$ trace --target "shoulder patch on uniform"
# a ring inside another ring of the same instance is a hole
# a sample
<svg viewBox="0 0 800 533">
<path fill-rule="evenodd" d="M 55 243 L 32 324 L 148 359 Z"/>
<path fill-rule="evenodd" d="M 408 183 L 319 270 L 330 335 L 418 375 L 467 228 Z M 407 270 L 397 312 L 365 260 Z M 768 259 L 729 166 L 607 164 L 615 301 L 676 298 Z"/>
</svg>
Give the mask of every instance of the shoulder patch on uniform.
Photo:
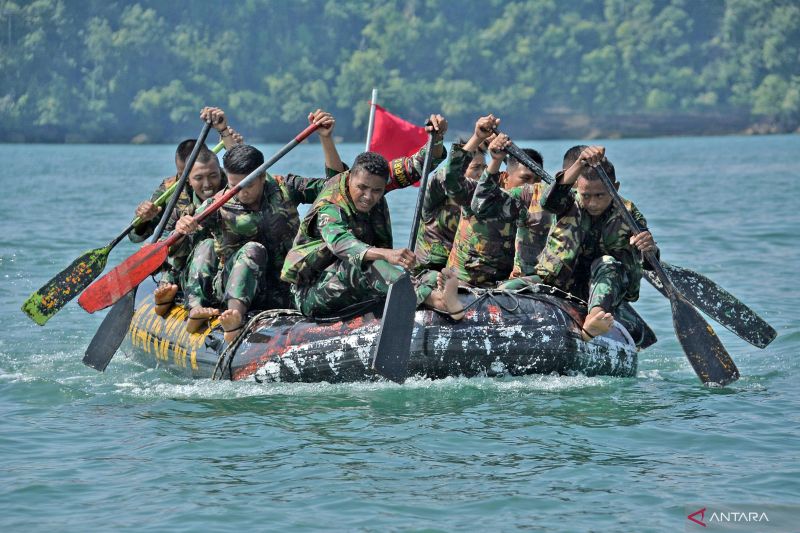
<svg viewBox="0 0 800 533">
<path fill-rule="evenodd" d="M 401 187 L 405 187 L 411 185 L 411 183 L 406 171 L 404 163 L 405 162 L 404 158 L 400 158 L 392 160 L 391 165 L 391 170 L 393 178 L 396 180 Z"/>
</svg>

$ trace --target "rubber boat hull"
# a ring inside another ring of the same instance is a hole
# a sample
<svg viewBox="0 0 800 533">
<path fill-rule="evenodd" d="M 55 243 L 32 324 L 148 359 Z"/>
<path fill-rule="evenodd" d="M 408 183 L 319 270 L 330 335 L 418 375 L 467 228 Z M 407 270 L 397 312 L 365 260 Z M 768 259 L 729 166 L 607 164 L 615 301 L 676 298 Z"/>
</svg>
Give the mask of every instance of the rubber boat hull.
<svg viewBox="0 0 800 533">
<path fill-rule="evenodd" d="M 429 310 L 416 311 L 408 375 L 435 379 L 450 376 L 488 376 L 540 374 L 634 376 L 637 368 L 637 347 L 625 328 L 617 322 L 607 334 L 585 343 L 579 335 L 585 309 L 577 304 L 550 294 L 515 294 L 485 292 L 461 294 L 462 303 L 468 308 L 465 318 L 458 322 Z M 349 382 L 381 379 L 370 368 L 370 360 L 380 327 L 380 317 L 373 312 L 343 321 L 313 322 L 291 310 L 268 311 L 251 318 L 243 336 L 230 346 L 225 343 L 217 320 L 213 320 L 205 331 L 189 335 L 185 329 L 187 311 L 177 304 L 164 319 L 153 312 L 152 282 L 148 280 L 137 292 L 136 310 L 123 349 L 131 358 L 151 367 L 165 367 L 174 372 L 192 378 L 253 379 L 260 382 Z"/>
</svg>

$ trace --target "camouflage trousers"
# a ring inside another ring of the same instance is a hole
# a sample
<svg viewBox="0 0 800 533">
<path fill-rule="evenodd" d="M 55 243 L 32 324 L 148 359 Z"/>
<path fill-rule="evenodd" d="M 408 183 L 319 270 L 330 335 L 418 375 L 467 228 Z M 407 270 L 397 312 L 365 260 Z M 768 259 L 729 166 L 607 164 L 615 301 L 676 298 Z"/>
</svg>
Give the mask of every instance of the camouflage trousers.
<svg viewBox="0 0 800 533">
<path fill-rule="evenodd" d="M 183 282 L 187 275 L 188 265 L 192 260 L 195 249 L 187 250 L 187 247 L 180 247 L 176 250 L 171 252 L 162 268 L 163 268 L 159 283 L 177 284 L 179 287 L 183 287 Z"/>
<path fill-rule="evenodd" d="M 186 276 L 186 265 L 176 266 L 172 265 L 168 257 L 168 261 L 165 264 L 159 279 L 159 284 L 175 284 L 179 286 L 179 288 L 183 286 L 183 283 Z"/>
<path fill-rule="evenodd" d="M 578 275 L 570 281 L 569 286 L 565 286 L 556 278 L 537 275 L 524 276 L 507 281 L 499 285 L 499 288 L 511 290 L 521 289 L 531 284 L 543 283 L 554 286 L 586 301 L 588 310 L 598 306 L 612 314 L 625 299 L 626 292 L 628 285 L 628 276 L 622 263 L 611 256 L 605 255 L 593 260 L 588 276 L 579 274 L 583 269 L 578 269 Z"/>
<path fill-rule="evenodd" d="M 184 272 L 183 284 L 187 307 L 191 308 L 201 306 L 219 306 L 231 299 L 238 299 L 249 309 L 258 298 L 267 262 L 266 248 L 260 243 L 248 242 L 229 258 L 221 268 L 219 259 L 214 248 L 214 239 L 205 239 L 199 243 L 192 252 L 188 267 Z"/>
<path fill-rule="evenodd" d="M 292 290 L 297 308 L 305 315 L 311 317 L 327 317 L 336 315 L 350 306 L 372 299 L 385 299 L 389 286 L 400 278 L 405 272 L 400 268 L 382 260 L 365 263 L 362 269 L 346 261 L 336 261 L 323 271 L 318 280 L 313 284 L 301 287 L 293 286 Z M 412 276 L 418 306 L 436 289 L 438 271 L 425 271 Z"/>
</svg>

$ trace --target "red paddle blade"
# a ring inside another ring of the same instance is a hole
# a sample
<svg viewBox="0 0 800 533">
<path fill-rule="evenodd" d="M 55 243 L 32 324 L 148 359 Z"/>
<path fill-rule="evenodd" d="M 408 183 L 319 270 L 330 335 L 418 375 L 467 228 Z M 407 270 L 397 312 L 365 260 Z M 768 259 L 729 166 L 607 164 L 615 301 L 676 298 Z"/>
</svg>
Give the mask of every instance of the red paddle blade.
<svg viewBox="0 0 800 533">
<path fill-rule="evenodd" d="M 163 264 L 167 257 L 169 247 L 166 241 L 156 243 L 147 244 L 111 271 L 90 285 L 81 295 L 78 302 L 83 309 L 90 313 L 103 309 L 112 305 L 138 285 L 149 275 L 154 272 Z"/>
</svg>

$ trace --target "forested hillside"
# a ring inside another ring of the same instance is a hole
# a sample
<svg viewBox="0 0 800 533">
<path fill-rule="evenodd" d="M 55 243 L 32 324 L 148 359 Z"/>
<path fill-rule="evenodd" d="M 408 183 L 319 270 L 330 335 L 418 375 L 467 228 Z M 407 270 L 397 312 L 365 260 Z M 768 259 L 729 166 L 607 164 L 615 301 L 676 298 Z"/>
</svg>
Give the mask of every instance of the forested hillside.
<svg viewBox="0 0 800 533">
<path fill-rule="evenodd" d="M 250 139 L 282 141 L 299 130 L 308 111 L 321 106 L 336 113 L 338 134 L 353 140 L 363 139 L 371 87 L 380 88 L 379 102 L 401 116 L 420 123 L 429 112 L 443 112 L 457 129 L 467 128 L 476 115 L 493 111 L 515 137 L 712 133 L 744 131 L 795 131 L 800 123 L 800 4 L 795 0 L 362 0 L 232 0 L 226 1 L 0 0 L 0 141 L 95 142 L 172 142 L 198 130 L 198 110 L 204 105 L 220 105 L 230 114 L 232 124 Z"/>
</svg>

